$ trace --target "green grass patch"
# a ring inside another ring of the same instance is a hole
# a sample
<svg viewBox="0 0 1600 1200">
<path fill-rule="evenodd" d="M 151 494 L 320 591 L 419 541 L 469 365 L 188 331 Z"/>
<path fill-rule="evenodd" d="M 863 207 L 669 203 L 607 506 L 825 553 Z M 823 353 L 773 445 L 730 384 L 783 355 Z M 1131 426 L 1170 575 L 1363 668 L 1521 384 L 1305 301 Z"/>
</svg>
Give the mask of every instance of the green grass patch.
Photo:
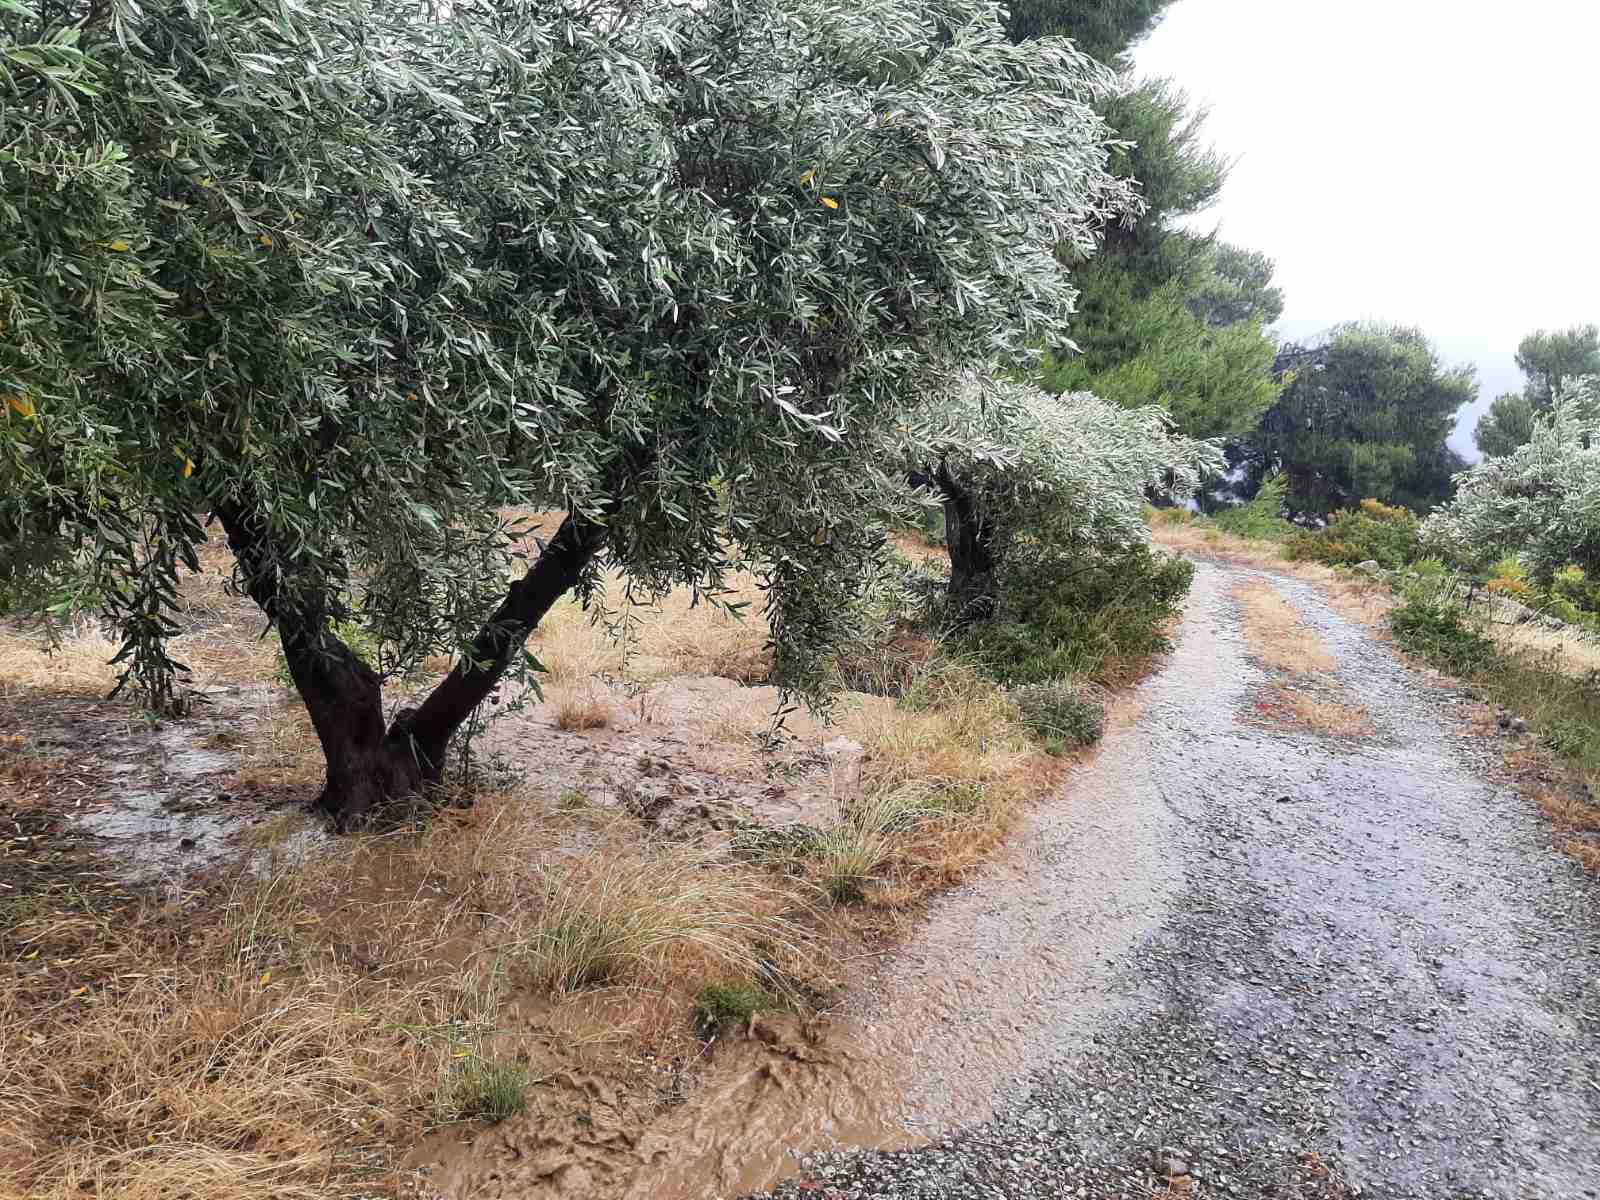
<svg viewBox="0 0 1600 1200">
<path fill-rule="evenodd" d="M 696 1025 L 702 1036 L 706 1038 L 730 1028 L 747 1024 L 757 1013 L 781 1009 L 785 1005 L 764 989 L 754 984 L 739 982 L 706 985 L 697 996 L 694 1012 Z"/>
<path fill-rule="evenodd" d="M 483 1119 L 498 1122 L 523 1113 L 528 1107 L 528 1091 L 532 1081 L 529 1068 L 521 1062 L 488 1058 L 470 1052 L 466 1057 L 453 1060 L 449 1066 L 438 1097 L 438 1106 L 443 1116 L 453 1120 Z"/>
</svg>

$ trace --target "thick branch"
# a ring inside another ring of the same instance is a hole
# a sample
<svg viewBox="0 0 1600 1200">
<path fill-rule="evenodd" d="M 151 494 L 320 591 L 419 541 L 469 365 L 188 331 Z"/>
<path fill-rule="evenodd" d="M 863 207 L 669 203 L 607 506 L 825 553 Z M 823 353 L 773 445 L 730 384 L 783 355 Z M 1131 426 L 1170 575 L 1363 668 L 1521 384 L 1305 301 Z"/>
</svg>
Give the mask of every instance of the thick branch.
<svg viewBox="0 0 1600 1200">
<path fill-rule="evenodd" d="M 438 775 L 450 737 L 491 692 L 540 620 L 561 597 L 577 586 L 586 568 L 605 543 L 606 527 L 579 514 L 571 512 L 524 576 L 511 585 L 506 598 L 473 640 L 467 652 L 415 712 L 404 717 L 404 725 L 429 776 Z"/>
</svg>

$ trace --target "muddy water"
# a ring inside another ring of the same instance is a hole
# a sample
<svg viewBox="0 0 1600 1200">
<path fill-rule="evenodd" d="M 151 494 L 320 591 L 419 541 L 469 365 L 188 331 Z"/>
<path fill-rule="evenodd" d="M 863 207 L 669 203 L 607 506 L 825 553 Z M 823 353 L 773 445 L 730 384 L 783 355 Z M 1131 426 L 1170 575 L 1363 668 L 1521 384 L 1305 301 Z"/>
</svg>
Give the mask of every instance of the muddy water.
<svg viewBox="0 0 1600 1200">
<path fill-rule="evenodd" d="M 1122 1001 L 1115 977 L 1118 957 L 1160 923 L 1181 870 L 1165 851 L 1171 825 L 1180 819 L 1165 800 L 1166 783 L 1146 745 L 1153 732 L 1179 724 L 1174 717 L 1220 705 L 1225 713 L 1241 683 L 1228 675 L 1229 655 L 1218 652 L 1215 622 L 1198 616 L 1183 623 L 1170 662 L 1139 688 L 1101 752 L 1072 773 L 1057 797 L 1036 807 L 1004 855 L 964 886 L 942 896 L 911 940 L 886 959 L 861 963 L 861 982 L 840 1010 L 802 1029 L 775 1023 L 758 1027 L 755 1039 L 726 1046 L 699 1090 L 633 1142 L 611 1193 L 637 1200 L 734 1196 L 769 1186 L 794 1170 L 797 1156 L 822 1146 L 882 1147 L 913 1144 L 940 1131 L 989 1118 L 1016 1078 L 1079 1047 Z M 433 1177 L 433 1185 L 446 1195 L 580 1195 L 596 1181 L 588 1166 L 575 1176 L 550 1155 L 526 1153 L 537 1131 L 503 1127 Z M 1196 579 L 1190 610 L 1206 615 L 1225 603 L 1216 573 L 1203 573 Z"/>
<path fill-rule="evenodd" d="M 763 1189 L 793 1170 L 798 1154 L 829 1144 L 878 1147 L 904 1144 L 991 1117 L 1018 1078 L 1082 1045 L 1122 1002 L 1116 962 L 1163 919 L 1182 864 L 1168 860 L 1169 825 L 1179 819 L 1165 801 L 1166 784 L 1147 745 L 1153 732 L 1187 725 L 1180 717 L 1228 703 L 1241 682 L 1227 674 L 1229 655 L 1218 652 L 1215 623 L 1201 617 L 1184 622 L 1170 661 L 1136 691 L 1124 726 L 1113 731 L 1102 751 L 1070 776 L 1056 798 L 1034 809 L 1005 856 L 961 888 L 942 897 L 912 940 L 864 981 L 822 1043 L 826 1063 L 804 1087 L 760 1058 L 734 1082 L 717 1082 L 649 1141 L 656 1169 L 638 1178 L 630 1197 L 736 1195 Z M 1223 602 L 1217 573 L 1198 575 L 1189 608 L 1199 614 L 1214 612 Z"/>
</svg>

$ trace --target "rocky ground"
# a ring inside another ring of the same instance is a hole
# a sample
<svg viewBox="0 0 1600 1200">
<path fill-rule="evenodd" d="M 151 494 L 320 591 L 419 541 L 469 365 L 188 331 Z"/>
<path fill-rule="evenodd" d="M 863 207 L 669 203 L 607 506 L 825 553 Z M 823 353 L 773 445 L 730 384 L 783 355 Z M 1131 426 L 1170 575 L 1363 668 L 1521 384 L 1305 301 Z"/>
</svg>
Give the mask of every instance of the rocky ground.
<svg viewBox="0 0 1600 1200">
<path fill-rule="evenodd" d="M 1112 733 L 1102 756 L 1069 784 L 1065 799 L 1093 799 L 1099 865 L 1069 820 L 1037 823 L 1027 855 L 1040 913 L 1025 937 L 1004 932 L 1021 903 L 986 904 L 984 878 L 949 896 L 931 914 L 932 949 L 915 942 L 874 984 L 874 1027 L 893 1027 L 915 985 L 949 992 L 943 1015 L 913 1004 L 915 1030 L 902 1032 L 902 1120 L 945 1111 L 953 1075 L 966 1096 L 987 1091 L 992 1115 L 909 1151 L 811 1154 L 773 1197 L 1108 1197 L 1115 1196 L 1575 1198 L 1600 1196 L 1600 982 L 1596 887 L 1554 847 L 1533 806 L 1511 788 L 1501 763 L 1519 735 L 1438 680 L 1407 667 L 1370 629 L 1345 619 L 1309 584 L 1236 566 L 1203 563 L 1174 656 L 1139 692 L 1139 714 Z M 1299 611 L 1302 629 L 1336 656 L 1332 685 L 1366 711 L 1367 733 L 1355 739 L 1260 717 L 1264 695 L 1281 681 L 1253 655 L 1232 589 L 1242 580 L 1269 581 Z M 1123 902 L 1051 906 L 1049 892 L 1101 871 L 1127 882 Z M 1018 869 L 1001 866 L 1005 887 L 1018 896 Z M 968 974 L 957 987 L 925 974 Z"/>
</svg>

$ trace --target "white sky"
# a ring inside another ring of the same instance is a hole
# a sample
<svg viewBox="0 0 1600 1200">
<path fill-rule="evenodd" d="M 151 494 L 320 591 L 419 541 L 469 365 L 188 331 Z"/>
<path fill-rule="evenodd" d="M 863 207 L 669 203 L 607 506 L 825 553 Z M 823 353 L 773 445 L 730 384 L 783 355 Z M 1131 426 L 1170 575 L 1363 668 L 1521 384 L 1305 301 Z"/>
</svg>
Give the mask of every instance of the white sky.
<svg viewBox="0 0 1600 1200">
<path fill-rule="evenodd" d="M 1280 332 L 1294 336 L 1354 318 L 1386 318 L 1421 326 L 1449 361 L 1479 365 L 1481 408 L 1499 392 L 1522 386 L 1510 356 L 1525 333 L 1600 319 L 1600 0 L 1341 0 L 1178 0 L 1134 57 L 1139 75 L 1168 75 L 1211 109 L 1207 137 L 1237 161 L 1219 203 L 1202 219 L 1229 240 L 1270 254 L 1287 301 Z M 1476 458 L 1469 433 L 1476 414 L 1464 414 L 1452 445 Z"/>
</svg>

